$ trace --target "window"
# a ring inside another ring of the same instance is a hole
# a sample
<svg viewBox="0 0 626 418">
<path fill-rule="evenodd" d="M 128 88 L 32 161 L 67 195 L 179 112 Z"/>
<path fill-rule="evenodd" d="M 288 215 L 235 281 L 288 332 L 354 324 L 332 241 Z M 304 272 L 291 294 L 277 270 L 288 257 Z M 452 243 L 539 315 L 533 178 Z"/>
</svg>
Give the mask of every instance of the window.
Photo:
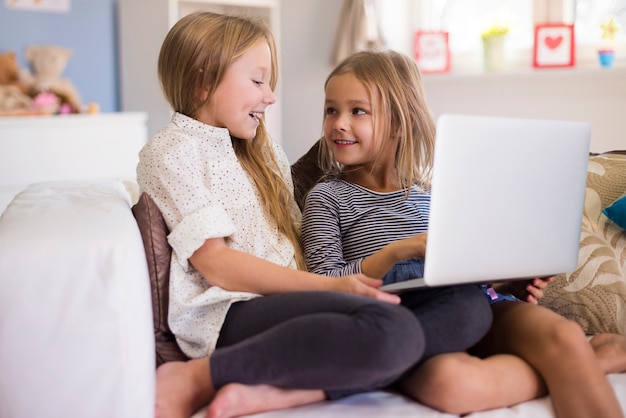
<svg viewBox="0 0 626 418">
<path fill-rule="evenodd" d="M 601 33 L 600 25 L 605 23 L 612 17 L 615 23 L 620 29 L 616 34 L 615 39 L 618 42 L 626 42 L 626 0 L 576 0 L 574 7 L 574 15 L 577 41 L 581 44 L 598 44 Z"/>
<path fill-rule="evenodd" d="M 626 47 L 626 0 L 472 0 L 394 0 L 394 2 L 379 0 L 376 4 L 383 36 L 387 41 L 389 47 L 409 53 L 412 49 L 412 33 L 417 30 L 441 30 L 449 32 L 449 43 L 452 56 L 452 72 L 484 72 L 482 39 L 480 34 L 495 26 L 504 26 L 508 28 L 506 39 L 505 58 L 507 62 L 506 68 L 510 70 L 531 68 L 535 24 L 544 23 L 575 23 L 576 66 L 597 67 L 596 49 L 602 44 L 600 24 L 612 17 L 620 29 L 615 38 L 617 43 Z"/>
<path fill-rule="evenodd" d="M 506 40 L 513 47 L 530 47 L 532 40 L 528 39 L 528 34 L 532 34 L 532 0 L 431 0 L 424 3 L 423 15 L 419 17 L 421 25 L 425 25 L 429 29 L 438 29 L 450 32 L 450 45 L 453 50 L 458 51 L 475 50 L 481 48 L 481 34 L 493 27 L 506 27 L 510 29 Z"/>
</svg>

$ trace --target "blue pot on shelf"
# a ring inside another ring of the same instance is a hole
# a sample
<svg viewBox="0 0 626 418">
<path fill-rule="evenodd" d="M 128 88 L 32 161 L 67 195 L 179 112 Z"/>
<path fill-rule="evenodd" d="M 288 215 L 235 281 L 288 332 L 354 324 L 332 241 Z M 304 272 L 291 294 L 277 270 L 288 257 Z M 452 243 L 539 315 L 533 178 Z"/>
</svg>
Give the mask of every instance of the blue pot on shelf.
<svg viewBox="0 0 626 418">
<path fill-rule="evenodd" d="M 599 50 L 598 53 L 599 62 L 602 68 L 610 68 L 613 66 L 615 58 L 615 51 L 613 50 Z"/>
</svg>

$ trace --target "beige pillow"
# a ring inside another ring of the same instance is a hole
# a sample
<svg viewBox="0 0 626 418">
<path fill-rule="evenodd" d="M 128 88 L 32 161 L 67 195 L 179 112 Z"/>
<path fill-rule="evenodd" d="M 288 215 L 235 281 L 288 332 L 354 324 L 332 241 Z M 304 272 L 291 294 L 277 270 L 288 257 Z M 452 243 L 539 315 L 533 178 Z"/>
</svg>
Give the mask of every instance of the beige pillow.
<svg viewBox="0 0 626 418">
<path fill-rule="evenodd" d="M 555 280 L 548 288 L 540 304 L 550 308 L 560 314 L 579 323 L 587 333 L 612 332 L 626 335 L 626 231 L 609 220 L 601 211 L 626 192 L 626 154 L 608 153 L 590 157 L 588 167 L 588 173 L 578 266 L 572 273 L 558 275 Z"/>
</svg>

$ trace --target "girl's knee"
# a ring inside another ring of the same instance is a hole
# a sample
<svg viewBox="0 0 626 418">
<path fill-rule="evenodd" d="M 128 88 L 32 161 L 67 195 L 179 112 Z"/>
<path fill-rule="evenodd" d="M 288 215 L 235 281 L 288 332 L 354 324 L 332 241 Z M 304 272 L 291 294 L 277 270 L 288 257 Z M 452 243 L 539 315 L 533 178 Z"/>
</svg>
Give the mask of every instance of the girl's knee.
<svg viewBox="0 0 626 418">
<path fill-rule="evenodd" d="M 563 319 L 552 326 L 547 336 L 545 343 L 545 348 L 546 354 L 558 361 L 564 354 L 578 356 L 590 355 L 593 351 L 582 328 L 575 322 L 568 319 Z"/>
<path fill-rule="evenodd" d="M 401 306 L 384 303 L 375 303 L 368 306 L 365 320 L 368 329 L 366 345 L 364 349 L 370 350 L 372 358 L 376 358 L 379 366 L 383 365 L 382 370 L 386 366 L 391 373 L 403 372 L 417 362 L 423 354 L 425 346 L 424 332 L 420 322 L 411 311 Z"/>
<path fill-rule="evenodd" d="M 553 323 L 544 334 L 544 345 L 548 351 L 552 353 L 556 356 L 562 355 L 565 351 L 571 353 L 575 352 L 581 349 L 586 349 L 590 348 L 583 329 L 574 321 L 563 318 Z"/>
<path fill-rule="evenodd" d="M 420 366 L 413 374 L 403 380 L 401 386 L 404 391 L 419 402 L 443 412 L 457 414 L 465 413 L 472 409 L 474 400 L 484 388 L 480 377 L 482 361 L 478 358 L 469 356 L 464 353 L 457 353 L 433 357 Z"/>
<path fill-rule="evenodd" d="M 423 344 L 424 334 L 420 320 L 409 310 L 402 306 L 385 303 L 378 303 L 376 306 L 376 319 L 378 323 L 377 331 L 389 339 L 381 342 L 384 343 L 387 341 L 398 341 L 399 338 L 406 341 L 407 344 L 418 345 Z"/>
</svg>

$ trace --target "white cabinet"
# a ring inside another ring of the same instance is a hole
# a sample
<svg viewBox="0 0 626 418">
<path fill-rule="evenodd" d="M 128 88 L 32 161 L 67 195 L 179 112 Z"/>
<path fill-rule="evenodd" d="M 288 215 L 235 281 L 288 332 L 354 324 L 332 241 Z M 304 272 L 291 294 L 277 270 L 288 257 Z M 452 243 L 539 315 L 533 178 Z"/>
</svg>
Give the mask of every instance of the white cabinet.
<svg viewBox="0 0 626 418">
<path fill-rule="evenodd" d="M 181 17 L 193 12 L 204 10 L 220 13 L 259 16 L 265 20 L 271 28 L 276 38 L 276 42 L 280 44 L 279 11 L 279 0 L 118 0 L 118 7 L 120 54 L 121 102 L 123 111 L 142 111 L 148 113 L 148 133 L 150 138 L 170 121 L 172 111 L 163 96 L 158 79 L 157 70 L 158 55 L 163 40 L 169 30 Z M 268 110 L 268 129 L 275 140 L 280 141 L 281 111 L 279 101 Z"/>
<path fill-rule="evenodd" d="M 127 113 L 80 114 L 64 115 L 4 117 L 0 118 L 0 189 L 44 181 L 121 177 L 126 178 L 135 178 L 139 151 L 147 141 L 147 114 L 140 112 Z"/>
</svg>

